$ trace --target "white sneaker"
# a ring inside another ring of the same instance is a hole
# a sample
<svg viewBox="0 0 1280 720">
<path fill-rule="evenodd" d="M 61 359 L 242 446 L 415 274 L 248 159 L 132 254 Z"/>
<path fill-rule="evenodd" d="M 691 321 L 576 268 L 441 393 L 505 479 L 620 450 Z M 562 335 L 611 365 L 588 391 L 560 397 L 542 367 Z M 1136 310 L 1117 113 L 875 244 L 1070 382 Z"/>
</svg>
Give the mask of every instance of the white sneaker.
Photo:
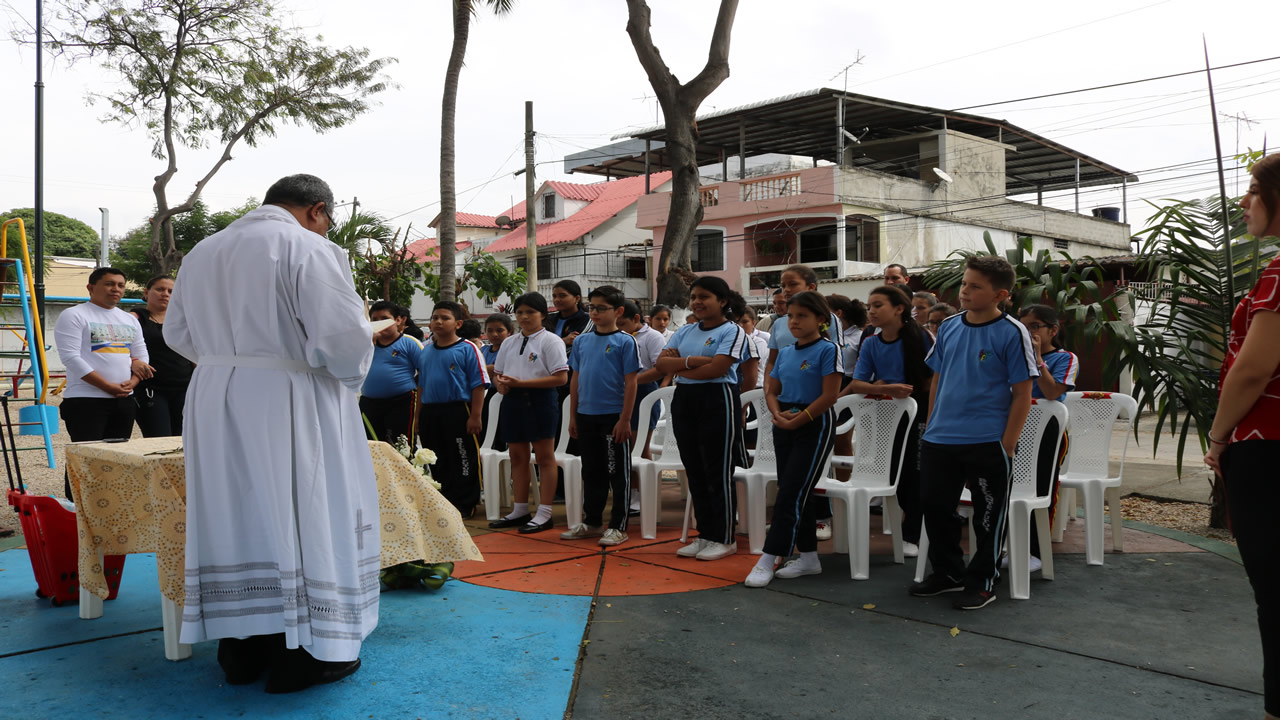
<svg viewBox="0 0 1280 720">
<path fill-rule="evenodd" d="M 709 543 L 701 537 L 696 537 L 687 544 L 677 550 L 676 555 L 683 557 L 696 557 L 706 546 Z"/>
<path fill-rule="evenodd" d="M 735 554 L 737 550 L 737 544 L 733 543 L 725 544 L 707 541 L 702 550 L 695 555 L 698 560 L 711 561 L 720 559 Z"/>
<path fill-rule="evenodd" d="M 625 542 L 629 539 L 627 534 L 620 530 L 611 528 L 606 530 L 598 542 L 600 546 L 614 546 L 619 545 Z"/>
<path fill-rule="evenodd" d="M 822 572 L 821 566 L 815 567 L 809 567 L 803 564 L 801 560 L 797 559 L 793 559 L 788 561 L 773 574 L 777 578 L 789 579 L 806 575 L 816 575 Z"/>
<path fill-rule="evenodd" d="M 817 540 L 822 541 L 831 539 L 832 535 L 832 529 L 829 518 L 828 520 L 821 520 L 817 521 L 817 527 L 816 536 Z"/>
<path fill-rule="evenodd" d="M 774 570 L 757 564 L 753 568 L 744 582 L 745 587 L 760 588 L 767 586 L 774 577 Z"/>
<path fill-rule="evenodd" d="M 1041 559 L 1034 556 L 1030 556 L 1029 567 L 1029 572 L 1036 572 L 1041 570 L 1043 565 Z M 1009 565 L 1009 557 L 1007 554 L 1002 557 L 1000 565 L 1001 569 L 1008 569 Z"/>
<path fill-rule="evenodd" d="M 917 558 L 919 555 L 919 549 L 918 544 L 904 541 L 903 544 L 903 553 L 905 558 Z"/>
<path fill-rule="evenodd" d="M 583 524 L 578 525 L 560 534 L 561 539 L 569 540 L 584 539 L 594 537 L 600 537 L 603 533 L 601 526 L 591 526 Z"/>
</svg>

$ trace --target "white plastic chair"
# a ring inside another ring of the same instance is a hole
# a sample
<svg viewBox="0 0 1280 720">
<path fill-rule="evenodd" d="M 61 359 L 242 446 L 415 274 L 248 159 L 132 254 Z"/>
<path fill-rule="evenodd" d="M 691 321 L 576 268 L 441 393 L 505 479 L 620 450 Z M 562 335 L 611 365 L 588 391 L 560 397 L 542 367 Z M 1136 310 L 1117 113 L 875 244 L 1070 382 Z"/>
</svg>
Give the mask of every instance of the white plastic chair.
<svg viewBox="0 0 1280 720">
<path fill-rule="evenodd" d="M 766 494 L 769 485 L 777 482 L 776 456 L 772 437 L 774 428 L 762 389 L 754 389 L 741 395 L 740 399 L 743 409 L 749 404 L 754 405 L 757 423 L 756 428 L 757 432 L 756 447 L 748 468 L 735 468 L 734 479 L 736 483 L 742 483 L 746 500 L 740 504 L 740 514 L 745 511 L 750 554 L 762 554 L 765 535 Z"/>
<path fill-rule="evenodd" d="M 1051 498 L 1051 483 L 1046 483 L 1047 491 L 1043 496 L 1037 493 L 1037 472 L 1053 473 L 1062 439 L 1062 428 L 1066 427 L 1068 412 L 1064 405 L 1056 401 L 1034 400 L 1019 440 L 1018 451 L 1013 460 L 1007 544 L 1012 598 L 1024 600 L 1030 597 L 1030 519 L 1035 514 L 1042 561 L 1041 577 L 1046 580 L 1055 579 L 1048 519 L 1048 509 Z M 922 529 L 915 581 L 922 582 L 926 573 L 929 542 L 926 532 Z M 1036 467 L 1041 454 L 1041 443 L 1052 442 L 1054 449 L 1051 462 L 1040 468 Z M 971 550 L 976 542 L 971 511 L 969 518 Z M 962 494 L 961 504 L 968 502 L 969 491 L 967 487 Z"/>
<path fill-rule="evenodd" d="M 840 399 L 836 406 L 837 412 L 848 407 L 859 430 L 859 450 L 852 458 L 850 479 L 842 482 L 826 476 L 819 481 L 814 492 L 839 502 L 841 508 L 833 508 L 833 533 L 837 552 L 844 550 L 849 553 L 851 578 L 863 581 L 869 577 L 870 502 L 873 497 L 885 498 L 883 517 L 892 529 L 894 561 L 901 565 L 904 561 L 901 527 L 901 516 L 896 499 L 897 483 L 906 460 L 907 437 L 898 432 L 905 422 L 905 432 L 913 432 L 917 405 L 914 399 L 873 398 L 856 393 Z M 894 473 L 894 454 L 898 457 Z"/>
<path fill-rule="evenodd" d="M 1074 491 L 1079 490 L 1083 495 L 1086 536 L 1086 560 L 1089 565 L 1102 565 L 1104 557 L 1104 530 L 1103 523 L 1104 499 L 1110 510 L 1113 551 L 1123 552 L 1123 526 L 1121 506 L 1121 487 L 1124 461 L 1128 444 L 1138 412 L 1137 401 L 1129 395 L 1105 392 L 1071 392 L 1066 394 L 1065 404 L 1070 414 L 1068 457 L 1060 477 L 1060 486 L 1064 491 L 1063 499 L 1067 501 L 1059 510 L 1055 519 L 1054 538 L 1060 541 L 1067 514 L 1075 511 Z M 1124 414 L 1128 423 L 1117 476 L 1111 476 L 1109 463 L 1113 430 Z"/>
<path fill-rule="evenodd" d="M 661 454 L 652 460 L 642 457 L 645 436 L 652 432 L 655 436 L 660 429 L 649 430 L 647 421 L 655 404 L 662 402 L 662 415 L 659 420 L 659 427 L 669 427 L 669 415 L 674 386 L 669 386 L 652 392 L 640 402 L 640 423 L 635 444 L 632 449 L 631 468 L 640 481 L 641 533 L 644 539 L 656 539 L 657 520 L 660 513 L 659 487 L 662 470 L 676 470 L 683 478 L 684 468 L 680 461 L 678 446 L 670 433 L 661 447 Z"/>
<path fill-rule="evenodd" d="M 957 509 L 957 513 L 966 518 L 969 532 L 969 549 L 976 548 L 976 533 L 973 521 L 973 512 L 971 492 L 967 486 L 962 491 Z M 923 518 L 921 524 L 920 542 L 918 544 L 918 552 L 914 582 L 923 582 L 929 568 L 928 561 L 928 554 L 929 542 Z M 971 556 L 971 553 L 965 555 L 966 563 Z"/>
<path fill-rule="evenodd" d="M 509 481 L 510 457 L 507 451 L 499 451 L 492 448 L 496 435 L 501 404 L 503 396 L 496 392 L 489 400 L 487 404 L 489 424 L 479 450 L 479 458 L 487 519 L 493 521 L 500 518 L 502 505 L 505 499 L 504 494 L 503 469 L 507 470 L 506 474 Z"/>
<path fill-rule="evenodd" d="M 561 414 L 560 440 L 555 449 L 556 465 L 563 471 L 566 517 L 569 529 L 583 523 L 583 487 L 581 458 L 568 452 L 571 397 L 567 395 L 562 403 Z M 536 467 L 536 456 L 530 460 Z"/>
<path fill-rule="evenodd" d="M 1041 577 L 1046 580 L 1054 580 L 1053 558 L 1048 513 L 1052 498 L 1052 478 L 1057 465 L 1064 430 L 1069 420 L 1069 410 L 1062 402 L 1034 399 L 1020 438 L 1019 451 L 1014 457 L 1008 526 L 1008 549 L 1011 595 L 1013 599 L 1025 600 L 1030 598 L 1030 522 L 1034 514 L 1042 562 Z M 1038 493 L 1038 477 L 1045 476 L 1045 494 Z M 1043 453 L 1043 443 L 1050 443 L 1053 453 Z M 1044 454 L 1045 464 L 1039 463 Z"/>
</svg>

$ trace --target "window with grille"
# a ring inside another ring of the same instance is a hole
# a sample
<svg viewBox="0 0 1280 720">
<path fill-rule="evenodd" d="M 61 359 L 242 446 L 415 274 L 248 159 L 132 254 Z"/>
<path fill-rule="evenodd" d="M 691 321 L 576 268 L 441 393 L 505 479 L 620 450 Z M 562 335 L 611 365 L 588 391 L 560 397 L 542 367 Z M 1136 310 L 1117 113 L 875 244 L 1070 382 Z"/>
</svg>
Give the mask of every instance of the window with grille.
<svg viewBox="0 0 1280 720">
<path fill-rule="evenodd" d="M 698 230 L 695 235 L 690 254 L 691 270 L 695 272 L 723 271 L 725 269 L 724 262 L 724 233 L 720 230 Z"/>
<path fill-rule="evenodd" d="M 537 264 L 538 272 L 538 280 L 544 280 L 551 279 L 553 275 L 553 257 L 550 255 L 538 255 L 538 260 Z M 526 258 L 522 256 L 515 259 L 515 268 L 520 269 L 527 269 L 528 267 Z"/>
<path fill-rule="evenodd" d="M 553 220 L 556 216 L 556 197 L 554 193 L 548 193 L 543 196 L 543 220 Z"/>
</svg>

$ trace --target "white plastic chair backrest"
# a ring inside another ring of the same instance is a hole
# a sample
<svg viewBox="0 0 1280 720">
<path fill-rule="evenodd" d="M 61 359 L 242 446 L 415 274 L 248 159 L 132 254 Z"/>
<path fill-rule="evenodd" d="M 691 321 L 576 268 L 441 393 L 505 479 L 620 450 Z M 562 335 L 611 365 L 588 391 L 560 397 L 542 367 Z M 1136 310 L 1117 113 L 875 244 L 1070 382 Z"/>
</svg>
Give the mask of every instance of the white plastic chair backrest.
<svg viewBox="0 0 1280 720">
<path fill-rule="evenodd" d="M 756 431 L 755 455 L 751 460 L 750 470 L 761 472 L 776 472 L 776 454 L 772 437 L 774 428 L 771 415 L 767 406 L 762 389 L 755 389 L 741 394 L 740 401 L 743 409 L 749 404 L 754 407 L 757 420 Z"/>
<path fill-rule="evenodd" d="M 1063 429 L 1067 426 L 1069 413 L 1067 407 L 1060 402 L 1034 398 L 1019 440 L 1018 449 L 1013 459 L 1011 498 L 1025 498 L 1048 497 L 1047 493 L 1052 491 L 1052 482 L 1045 483 L 1046 495 L 1038 495 L 1037 472 L 1051 473 L 1056 466 L 1061 445 Z M 1038 467 L 1042 453 L 1042 446 L 1044 442 L 1052 443 L 1054 450 L 1051 456 L 1047 455 L 1045 466 Z"/>
<path fill-rule="evenodd" d="M 639 407 L 639 424 L 637 430 L 637 436 L 632 448 L 632 458 L 641 458 L 645 445 L 645 441 L 650 433 L 649 426 L 649 419 L 655 404 L 662 402 L 663 406 L 662 417 L 666 418 L 669 412 L 671 398 L 674 392 L 674 386 L 669 386 L 652 392 L 643 398 Z M 651 431 L 656 435 L 657 429 Z M 671 444 L 674 449 L 674 441 Z"/>
<path fill-rule="evenodd" d="M 897 479 L 893 474 L 893 468 L 901 470 L 907 444 L 905 435 L 899 442 L 899 429 L 903 424 L 903 417 L 907 419 L 904 432 L 915 432 L 914 421 L 918 406 L 913 398 L 895 399 L 882 396 L 870 396 L 856 394 L 851 396 L 850 408 L 858 433 L 858 445 L 853 461 L 852 478 L 861 482 L 870 482 L 880 485 L 895 485 Z M 895 450 L 898 454 L 898 463 L 893 463 Z"/>
<path fill-rule="evenodd" d="M 567 448 L 570 439 L 569 430 L 571 399 L 571 395 L 566 395 L 562 403 L 560 418 L 560 424 L 559 441 L 554 451 L 557 457 L 568 455 Z"/>
<path fill-rule="evenodd" d="M 855 401 L 856 395 L 846 395 L 837 399 L 834 408 L 837 418 L 837 420 L 842 412 L 851 408 Z M 851 416 L 848 420 L 838 424 L 836 430 L 836 435 L 841 435 L 850 431 L 855 427 L 855 419 Z"/>
<path fill-rule="evenodd" d="M 1064 400 L 1070 416 L 1068 457 L 1065 467 L 1073 476 L 1087 477 L 1110 478 L 1109 463 L 1114 426 L 1119 422 L 1122 415 L 1126 416 L 1129 428 L 1125 435 L 1120 465 L 1121 474 L 1129 438 L 1137 415 L 1138 407 L 1135 399 L 1127 394 L 1103 392 L 1068 392 Z"/>
<path fill-rule="evenodd" d="M 485 436 L 480 446 L 480 450 L 485 450 L 492 449 L 496 436 L 497 428 L 499 420 L 500 407 L 503 397 L 501 393 L 495 392 L 487 403 L 487 408 L 488 426 L 485 432 Z"/>
</svg>

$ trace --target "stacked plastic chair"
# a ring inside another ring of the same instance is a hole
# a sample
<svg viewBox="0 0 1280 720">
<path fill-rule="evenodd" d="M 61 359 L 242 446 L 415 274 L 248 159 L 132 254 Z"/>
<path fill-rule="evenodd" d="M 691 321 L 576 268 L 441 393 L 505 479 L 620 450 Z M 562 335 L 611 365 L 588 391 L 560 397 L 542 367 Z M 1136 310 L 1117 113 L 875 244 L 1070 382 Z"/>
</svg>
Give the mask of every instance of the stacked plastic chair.
<svg viewBox="0 0 1280 720">
<path fill-rule="evenodd" d="M 1104 557 L 1104 500 L 1110 508 L 1113 550 L 1123 552 L 1123 527 L 1121 507 L 1121 488 L 1124 460 L 1128 444 L 1138 412 L 1137 401 L 1129 395 L 1106 392 L 1069 392 L 1064 400 L 1071 417 L 1068 457 L 1060 479 L 1064 502 L 1055 519 L 1054 538 L 1060 541 L 1068 513 L 1075 513 L 1074 491 L 1082 492 L 1086 527 L 1086 560 L 1089 565 L 1102 565 Z M 1110 459 L 1113 430 L 1121 421 L 1127 421 L 1118 474 L 1110 475 Z"/>
</svg>

